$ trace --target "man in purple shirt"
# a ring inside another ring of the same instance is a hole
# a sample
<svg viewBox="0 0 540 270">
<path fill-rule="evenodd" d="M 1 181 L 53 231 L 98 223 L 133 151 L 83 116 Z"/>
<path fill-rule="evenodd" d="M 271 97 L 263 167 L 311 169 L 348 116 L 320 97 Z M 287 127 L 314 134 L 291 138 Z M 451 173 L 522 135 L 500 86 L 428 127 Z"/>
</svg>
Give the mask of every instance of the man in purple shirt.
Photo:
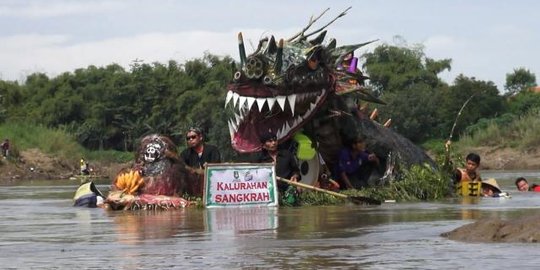
<svg viewBox="0 0 540 270">
<path fill-rule="evenodd" d="M 366 149 L 366 145 L 365 140 L 361 137 L 355 137 L 346 148 L 340 150 L 337 171 L 337 175 L 341 183 L 340 184 L 343 188 L 348 189 L 354 188 L 359 189 L 368 186 L 368 179 L 374 165 L 379 166 L 379 159 L 375 154 L 369 153 Z"/>
</svg>

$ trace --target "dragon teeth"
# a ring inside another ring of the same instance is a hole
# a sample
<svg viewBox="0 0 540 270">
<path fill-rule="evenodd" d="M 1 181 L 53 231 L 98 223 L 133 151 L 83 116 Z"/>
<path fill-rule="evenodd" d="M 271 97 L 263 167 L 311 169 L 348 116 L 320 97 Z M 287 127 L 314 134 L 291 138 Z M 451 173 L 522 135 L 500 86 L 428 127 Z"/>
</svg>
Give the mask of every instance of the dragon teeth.
<svg viewBox="0 0 540 270">
<path fill-rule="evenodd" d="M 229 90 L 227 93 L 225 104 L 224 108 L 225 107 L 226 108 L 228 103 L 229 103 L 233 96 L 233 92 Z"/>
<path fill-rule="evenodd" d="M 242 118 L 241 116 L 235 113 L 235 115 L 236 125 L 239 126 L 241 122 Z"/>
<path fill-rule="evenodd" d="M 233 98 L 232 96 L 233 100 L 233 107 L 236 107 L 237 102 L 238 104 L 239 97 L 240 97 L 238 93 L 234 92 L 236 93 L 233 93 Z"/>
<path fill-rule="evenodd" d="M 278 104 L 281 108 L 282 111 L 285 111 L 285 103 L 287 96 L 277 96 L 276 99 L 278 103 Z"/>
<path fill-rule="evenodd" d="M 251 110 L 252 107 L 256 99 L 253 97 L 247 97 L 247 101 L 248 111 Z"/>
<path fill-rule="evenodd" d="M 239 106 L 241 109 L 244 105 L 247 99 L 248 98 L 244 96 L 240 96 L 239 99 Z"/>
<path fill-rule="evenodd" d="M 287 99 L 289 103 L 292 115 L 294 116 L 295 111 L 295 107 L 296 99 L 297 95 L 296 94 L 292 94 L 288 96 L 287 95 Z"/>
<path fill-rule="evenodd" d="M 231 139 L 235 136 L 234 135 L 235 131 L 233 126 L 231 122 L 231 120 L 228 121 L 228 126 Z"/>
<path fill-rule="evenodd" d="M 259 111 L 260 112 L 262 112 L 262 109 L 267 99 L 265 98 L 257 98 L 256 100 Z"/>
<path fill-rule="evenodd" d="M 271 111 L 276 101 L 276 98 L 268 98 L 266 99 L 268 103 L 269 109 Z"/>
</svg>

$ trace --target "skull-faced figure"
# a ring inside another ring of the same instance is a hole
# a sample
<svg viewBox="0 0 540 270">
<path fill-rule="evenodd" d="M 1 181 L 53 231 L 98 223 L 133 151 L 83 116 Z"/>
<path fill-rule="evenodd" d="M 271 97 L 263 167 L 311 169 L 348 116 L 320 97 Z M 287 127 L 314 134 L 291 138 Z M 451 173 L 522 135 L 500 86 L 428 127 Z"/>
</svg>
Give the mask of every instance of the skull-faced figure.
<svg viewBox="0 0 540 270">
<path fill-rule="evenodd" d="M 142 194 L 161 195 L 174 196 L 172 195 L 180 196 L 185 192 L 189 182 L 190 175 L 185 168 L 185 163 L 178 158 L 175 144 L 167 137 L 155 134 L 146 136 L 142 139 L 136 154 L 136 161 L 134 169 L 142 173 L 145 184 L 140 193 Z"/>
</svg>

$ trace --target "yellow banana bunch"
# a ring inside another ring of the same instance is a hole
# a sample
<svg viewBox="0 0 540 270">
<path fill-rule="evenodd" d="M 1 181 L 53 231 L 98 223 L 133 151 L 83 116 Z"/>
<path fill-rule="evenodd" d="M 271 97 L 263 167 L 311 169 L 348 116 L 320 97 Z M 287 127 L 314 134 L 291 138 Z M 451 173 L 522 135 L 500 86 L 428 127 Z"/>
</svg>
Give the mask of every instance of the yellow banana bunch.
<svg viewBox="0 0 540 270">
<path fill-rule="evenodd" d="M 131 171 L 127 172 L 121 174 L 117 176 L 115 183 L 116 188 L 124 193 L 132 195 L 136 193 L 138 189 L 144 185 L 144 180 L 137 170 L 129 170 Z"/>
</svg>

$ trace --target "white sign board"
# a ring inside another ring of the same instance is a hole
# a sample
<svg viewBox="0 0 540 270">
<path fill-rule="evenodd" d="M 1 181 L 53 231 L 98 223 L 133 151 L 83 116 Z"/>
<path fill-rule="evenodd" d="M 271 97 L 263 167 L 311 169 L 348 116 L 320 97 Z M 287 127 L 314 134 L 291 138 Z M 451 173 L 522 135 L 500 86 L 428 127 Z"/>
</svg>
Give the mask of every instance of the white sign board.
<svg viewBox="0 0 540 270">
<path fill-rule="evenodd" d="M 271 163 L 222 163 L 220 164 L 207 164 L 205 171 L 205 177 L 204 202 L 206 207 L 222 207 L 267 206 L 278 206 L 278 194 L 276 182 L 274 165 Z"/>
</svg>

